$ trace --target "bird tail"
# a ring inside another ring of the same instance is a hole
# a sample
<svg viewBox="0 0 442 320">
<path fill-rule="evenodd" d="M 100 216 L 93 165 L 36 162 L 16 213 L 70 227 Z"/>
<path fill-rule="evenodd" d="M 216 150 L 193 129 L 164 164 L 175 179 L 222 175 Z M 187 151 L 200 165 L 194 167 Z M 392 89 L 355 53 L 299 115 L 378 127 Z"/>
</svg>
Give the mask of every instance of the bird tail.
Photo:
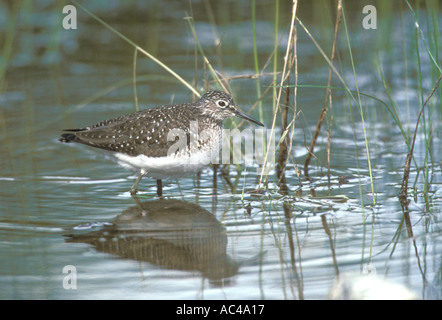
<svg viewBox="0 0 442 320">
<path fill-rule="evenodd" d="M 60 142 L 68 143 L 71 142 L 78 142 L 80 141 L 79 137 L 76 136 L 75 132 L 78 132 L 86 130 L 86 128 L 80 128 L 76 129 L 66 129 L 62 130 L 69 133 L 63 133 L 59 139 Z"/>
<path fill-rule="evenodd" d="M 70 133 L 63 133 L 59 139 L 60 142 L 68 143 L 71 142 L 75 142 L 79 139 L 74 135 L 76 134 Z"/>
</svg>

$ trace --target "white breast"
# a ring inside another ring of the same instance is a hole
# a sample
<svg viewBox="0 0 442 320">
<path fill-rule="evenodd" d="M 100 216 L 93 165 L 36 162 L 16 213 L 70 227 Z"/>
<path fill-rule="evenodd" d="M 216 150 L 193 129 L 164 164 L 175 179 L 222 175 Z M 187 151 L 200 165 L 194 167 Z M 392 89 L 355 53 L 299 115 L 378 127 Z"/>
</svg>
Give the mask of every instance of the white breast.
<svg viewBox="0 0 442 320">
<path fill-rule="evenodd" d="M 195 151 L 191 156 L 179 156 L 173 155 L 165 157 L 148 157 L 144 155 L 133 156 L 125 155 L 127 154 L 115 153 L 114 155 L 117 159 L 118 164 L 129 170 L 134 170 L 142 173 L 149 177 L 156 179 L 175 179 L 197 173 L 206 167 L 216 159 L 218 155 L 218 149 L 216 150 Z"/>
</svg>

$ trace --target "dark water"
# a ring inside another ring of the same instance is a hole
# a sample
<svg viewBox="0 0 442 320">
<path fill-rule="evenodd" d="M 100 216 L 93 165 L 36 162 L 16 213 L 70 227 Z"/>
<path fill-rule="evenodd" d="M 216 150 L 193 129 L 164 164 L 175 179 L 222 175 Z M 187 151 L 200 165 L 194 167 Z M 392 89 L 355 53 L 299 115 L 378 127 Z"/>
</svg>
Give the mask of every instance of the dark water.
<svg viewBox="0 0 442 320">
<path fill-rule="evenodd" d="M 84 146 L 60 144 L 57 139 L 62 129 L 87 125 L 135 110 L 133 84 L 133 48 L 78 8 L 78 30 L 64 30 L 61 26 L 63 6 L 51 1 L 18 8 L 1 4 L 0 22 L 2 37 L 12 33 L 6 29 L 14 23 L 12 47 L 3 81 L 0 96 L 1 153 L 0 168 L 0 299 L 325 299 L 338 275 L 367 275 L 403 286 L 389 297 L 401 297 L 407 287 L 419 299 L 441 299 L 441 124 L 440 92 L 428 108 L 426 124 L 431 126 L 431 152 L 427 167 L 430 186 L 424 193 L 424 174 L 411 167 L 410 188 L 416 185 L 416 196 L 410 192 L 408 210 L 404 211 L 398 200 L 407 148 L 399 129 L 383 104 L 363 96 L 364 127 L 356 103 L 350 103 L 342 90 L 333 92 L 333 119 L 324 124 L 310 169 L 311 183 L 302 174 L 304 160 L 324 99 L 325 89 L 315 87 L 299 88 L 293 144 L 286 172 L 288 195 L 279 194 L 276 175 L 272 170 L 259 194 L 252 192 L 259 184 L 258 165 L 221 167 L 217 172 L 215 188 L 212 168 L 205 169 L 200 176 L 164 182 L 164 199 L 157 199 L 155 181 L 143 178 L 138 205 L 127 193 L 135 177 L 98 152 Z M 254 74 L 251 10 L 250 1 L 216 2 L 210 9 L 205 2 L 154 1 L 107 5 L 94 1 L 88 8 L 163 62 L 189 82 L 195 78 L 194 38 L 184 17 L 192 14 L 199 41 L 209 60 L 225 77 Z M 420 101 L 416 78 L 413 17 L 405 7 L 390 13 L 388 21 L 378 18 L 378 30 L 364 30 L 361 25 L 363 2 L 346 7 L 347 21 L 360 91 L 389 103 L 376 64 L 380 60 L 406 132 L 414 132 Z M 138 52 L 137 67 L 137 94 L 141 108 L 193 99 L 190 91 L 150 60 Z M 298 27 L 299 84 L 326 86 L 329 67 L 303 30 Z M 334 16 L 324 3 L 315 2 L 307 7 L 300 7 L 299 17 L 328 55 L 331 47 Z M 274 3 L 257 1 L 256 22 L 260 67 L 264 65 L 274 49 Z M 236 103 L 246 112 L 256 101 L 256 80 L 246 77 L 229 81 Z M 291 11 L 290 4 L 280 3 L 278 64 L 281 71 L 287 41 Z M 355 83 L 344 32 L 341 28 L 337 67 L 353 91 Z M 434 84 L 430 59 L 420 46 L 423 91 L 426 98 Z M 414 154 L 418 166 L 425 166 L 425 134 L 421 130 L 417 136 Z M 272 128 L 272 93 L 263 98 L 263 120 L 267 128 Z M 211 79 L 199 56 L 197 71 L 198 89 Z M 327 168 L 327 129 L 331 126 L 331 169 Z M 272 74 L 260 78 L 262 92 L 272 82 Z M 368 140 L 373 180 L 372 186 L 367 159 L 365 134 Z M 421 28 L 430 29 L 423 10 Z M 276 143 L 281 133 L 278 114 L 276 133 Z M 387 26 L 391 36 L 379 35 Z M 233 128 L 232 121 L 225 121 L 226 128 Z M 294 117 L 292 100 L 289 118 Z M 343 87 L 335 78 L 332 85 Z M 251 114 L 258 119 L 257 109 Z"/>
</svg>

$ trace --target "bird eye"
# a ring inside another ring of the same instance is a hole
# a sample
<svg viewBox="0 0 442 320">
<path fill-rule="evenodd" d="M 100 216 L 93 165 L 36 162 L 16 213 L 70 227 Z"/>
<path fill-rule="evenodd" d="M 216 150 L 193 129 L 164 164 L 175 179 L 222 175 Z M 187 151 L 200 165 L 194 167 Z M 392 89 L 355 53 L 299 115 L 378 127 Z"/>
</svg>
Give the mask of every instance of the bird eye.
<svg viewBox="0 0 442 320">
<path fill-rule="evenodd" d="M 218 100 L 217 103 L 218 106 L 221 107 L 226 107 L 228 105 L 226 101 L 222 100 Z"/>
</svg>

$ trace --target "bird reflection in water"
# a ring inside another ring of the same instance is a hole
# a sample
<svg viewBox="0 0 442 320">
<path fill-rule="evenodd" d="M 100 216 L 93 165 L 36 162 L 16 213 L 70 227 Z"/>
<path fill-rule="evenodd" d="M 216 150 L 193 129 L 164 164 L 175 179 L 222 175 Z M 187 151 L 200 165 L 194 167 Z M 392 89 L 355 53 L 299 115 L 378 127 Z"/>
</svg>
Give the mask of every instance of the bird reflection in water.
<svg viewBox="0 0 442 320">
<path fill-rule="evenodd" d="M 98 251 L 112 254 L 122 258 L 148 262 L 166 269 L 193 271 L 200 271 L 203 277 L 209 279 L 212 285 L 228 284 L 228 279 L 237 273 L 240 263 L 234 261 L 226 254 L 227 240 L 226 230 L 222 225 L 211 213 L 199 206 L 185 201 L 170 199 L 160 199 L 154 201 L 138 202 L 138 205 L 127 209 L 110 224 L 102 225 L 99 229 L 82 233 L 76 233 L 68 235 L 67 242 L 86 243 L 93 245 Z"/>
</svg>

